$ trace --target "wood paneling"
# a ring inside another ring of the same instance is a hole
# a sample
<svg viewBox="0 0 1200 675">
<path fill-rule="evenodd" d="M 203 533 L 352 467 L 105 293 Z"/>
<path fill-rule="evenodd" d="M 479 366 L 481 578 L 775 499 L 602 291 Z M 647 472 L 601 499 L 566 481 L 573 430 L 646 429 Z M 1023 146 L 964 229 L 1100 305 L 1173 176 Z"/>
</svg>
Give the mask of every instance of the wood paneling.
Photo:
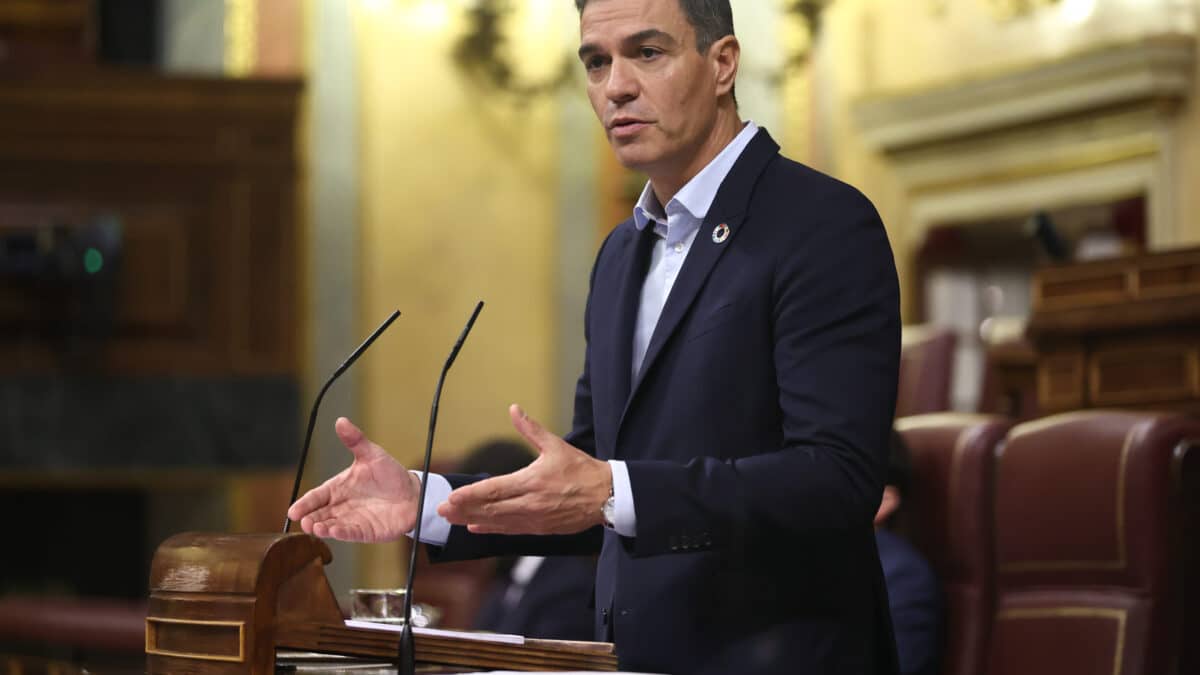
<svg viewBox="0 0 1200 675">
<path fill-rule="evenodd" d="M 48 74 L 0 74 L 0 234 L 18 230 L 43 231 L 54 221 L 79 222 L 104 214 L 121 224 L 123 244 L 111 332 L 95 349 L 95 369 L 119 374 L 224 375 L 295 374 L 297 367 L 297 248 L 300 231 L 295 208 L 297 174 L 295 126 L 301 86 L 295 81 L 214 80 L 96 69 Z M 27 282 L 0 286 L 0 372 L 45 372 L 61 365 L 50 328 L 45 316 L 69 309 L 41 283 Z"/>
<path fill-rule="evenodd" d="M 1067 350 L 1060 352 L 1039 354 L 1037 366 L 1037 376 L 1038 398 L 1041 407 L 1047 409 L 1074 409 L 1082 406 L 1084 399 L 1084 355 L 1080 351 Z"/>
<path fill-rule="evenodd" d="M 81 63 L 92 60 L 96 33 L 94 0 L 2 0 L 0 7 L 0 62 L 37 64 L 52 60 Z"/>
<path fill-rule="evenodd" d="M 1035 275 L 1033 305 L 1035 309 L 1027 330 L 1036 352 L 1039 412 L 1046 413 L 1089 407 L 1124 407 L 1200 411 L 1200 249 L 1190 249 L 1043 268 Z"/>
</svg>

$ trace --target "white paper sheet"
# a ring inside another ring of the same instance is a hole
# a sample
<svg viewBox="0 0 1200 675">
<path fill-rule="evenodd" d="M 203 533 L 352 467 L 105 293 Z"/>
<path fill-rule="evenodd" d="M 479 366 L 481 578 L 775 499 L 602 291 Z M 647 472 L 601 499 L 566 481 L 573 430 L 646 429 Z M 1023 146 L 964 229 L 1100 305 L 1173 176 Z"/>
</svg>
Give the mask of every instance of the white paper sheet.
<svg viewBox="0 0 1200 675">
<path fill-rule="evenodd" d="M 526 642 L 524 637 L 519 635 L 462 631 L 414 627 L 412 632 L 416 635 L 421 635 L 458 638 L 482 642 L 522 645 Z M 402 632 L 403 626 L 398 624 L 388 624 L 359 620 L 347 619 L 344 624 L 348 627 L 395 632 Z"/>
</svg>

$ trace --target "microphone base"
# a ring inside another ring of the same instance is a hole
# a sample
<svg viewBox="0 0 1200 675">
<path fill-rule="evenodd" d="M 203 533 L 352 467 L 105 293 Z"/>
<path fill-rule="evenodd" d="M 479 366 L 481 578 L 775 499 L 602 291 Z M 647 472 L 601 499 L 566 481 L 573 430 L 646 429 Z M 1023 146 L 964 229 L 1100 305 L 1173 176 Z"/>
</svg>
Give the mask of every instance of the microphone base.
<svg viewBox="0 0 1200 675">
<path fill-rule="evenodd" d="M 416 671 L 415 652 L 415 643 L 410 621 L 406 621 L 400 636 L 396 665 L 398 675 L 415 675 Z"/>
</svg>

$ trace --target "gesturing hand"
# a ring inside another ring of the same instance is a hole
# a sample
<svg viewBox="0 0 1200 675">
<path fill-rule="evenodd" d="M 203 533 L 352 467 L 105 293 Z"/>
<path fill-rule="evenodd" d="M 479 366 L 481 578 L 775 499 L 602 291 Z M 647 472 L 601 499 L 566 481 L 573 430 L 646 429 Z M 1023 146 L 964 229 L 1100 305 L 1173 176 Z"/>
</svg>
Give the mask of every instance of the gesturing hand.
<svg viewBox="0 0 1200 675">
<path fill-rule="evenodd" d="M 299 522 L 304 532 L 318 536 L 357 542 L 379 542 L 397 539 L 411 530 L 415 524 L 420 482 L 381 447 L 371 441 L 348 419 L 339 417 L 334 426 L 338 437 L 354 456 L 352 465 L 305 494 L 288 509 L 288 517 Z"/>
<path fill-rule="evenodd" d="M 474 533 L 534 534 L 568 534 L 582 531 L 603 522 L 601 507 L 610 494 L 612 482 L 610 467 L 547 431 L 515 404 L 509 410 L 513 425 L 539 453 L 539 457 L 527 467 L 511 474 L 487 479 L 455 490 L 438 509 L 438 513 L 455 525 L 464 525 Z"/>
</svg>

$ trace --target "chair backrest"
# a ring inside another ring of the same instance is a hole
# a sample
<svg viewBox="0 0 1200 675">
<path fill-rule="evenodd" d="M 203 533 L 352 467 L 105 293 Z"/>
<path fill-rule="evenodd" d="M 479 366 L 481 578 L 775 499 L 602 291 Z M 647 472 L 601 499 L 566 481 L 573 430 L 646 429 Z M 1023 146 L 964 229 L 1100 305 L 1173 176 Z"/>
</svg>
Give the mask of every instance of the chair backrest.
<svg viewBox="0 0 1200 675">
<path fill-rule="evenodd" d="M 997 444 L 1001 442 L 1011 425 L 1002 417 L 945 412 L 897 419 L 896 426 L 910 451 L 913 485 L 904 501 L 913 543 L 927 557 L 942 583 L 946 613 L 942 671 L 945 675 L 974 675 L 982 671 L 993 612 L 992 500 L 993 458 Z"/>
<path fill-rule="evenodd" d="M 989 648 L 988 675 L 1033 675 L 1068 672 L 1080 675 L 1163 675 L 1178 671 L 1182 617 L 1182 542 L 1178 539 L 1183 512 L 1176 474 L 1182 447 L 1190 439 L 1200 439 L 1200 420 L 1179 415 L 1112 411 L 1084 411 L 1049 417 L 1017 426 L 1010 433 L 997 458 L 995 491 L 997 608 Z"/>
<path fill-rule="evenodd" d="M 956 341 L 956 336 L 952 329 L 927 325 L 903 327 L 896 417 L 951 410 L 951 389 Z"/>
</svg>

